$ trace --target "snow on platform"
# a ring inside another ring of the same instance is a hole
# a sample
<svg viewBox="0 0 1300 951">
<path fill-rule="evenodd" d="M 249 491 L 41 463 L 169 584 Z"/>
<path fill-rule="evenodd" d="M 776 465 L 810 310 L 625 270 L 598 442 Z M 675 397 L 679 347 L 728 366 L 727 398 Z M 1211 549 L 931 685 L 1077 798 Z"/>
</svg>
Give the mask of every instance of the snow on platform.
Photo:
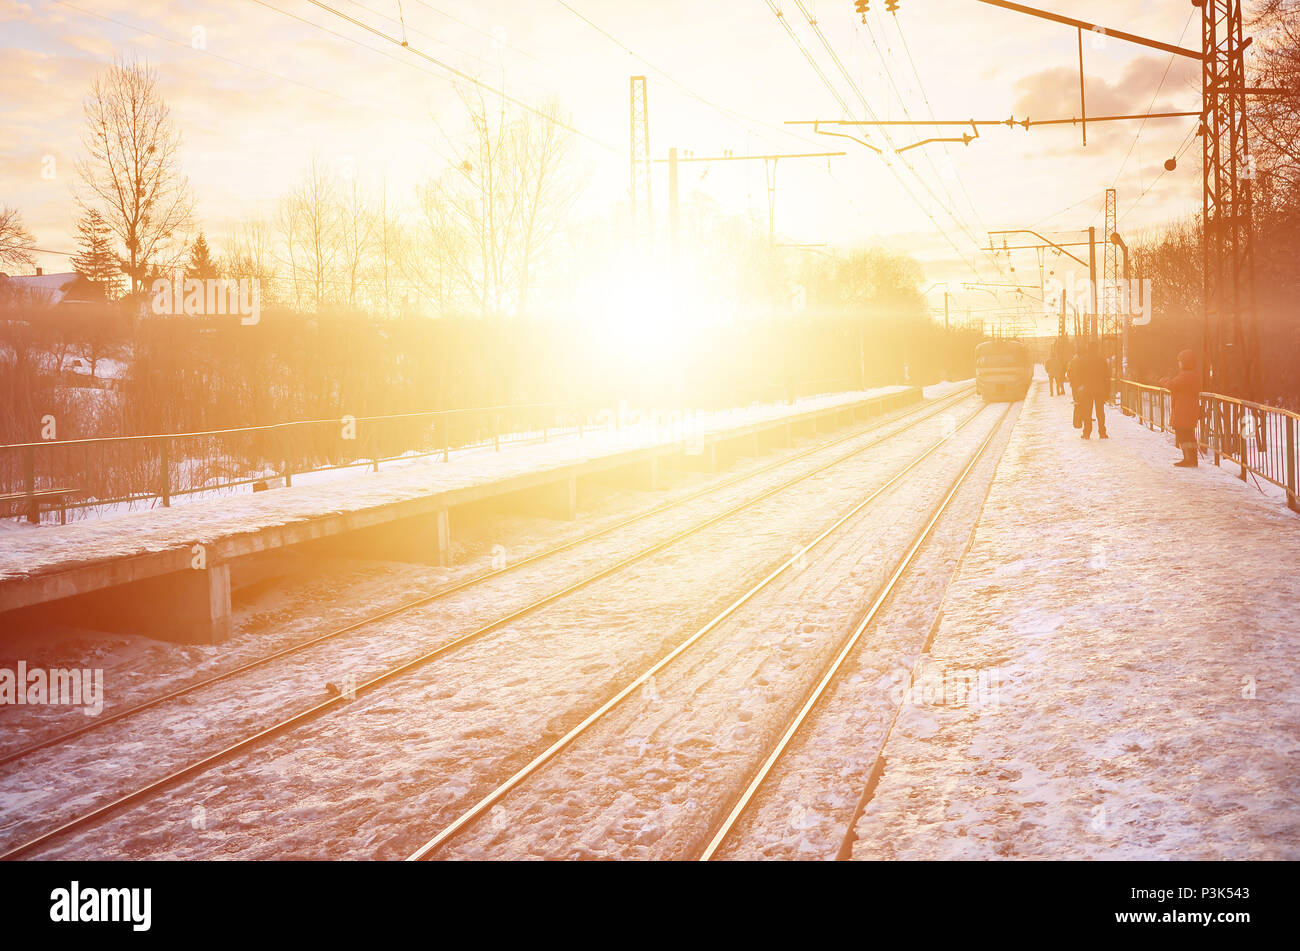
<svg viewBox="0 0 1300 951">
<path fill-rule="evenodd" d="M 1153 433 L 1117 413 L 1108 414 L 1111 439 L 1083 441 L 1071 426 L 1071 403 L 1036 382 L 999 468 L 969 552 L 949 589 L 928 657 L 923 657 L 886 749 L 884 774 L 856 825 L 855 859 L 1121 858 L 1300 859 L 1300 610 L 1300 521 L 1276 496 L 1239 481 L 1230 468 L 1177 469 L 1172 436 Z"/>
<path fill-rule="evenodd" d="M 384 464 L 382 470 L 270 491 L 200 500 L 174 507 L 122 513 L 71 524 L 0 533 L 0 610 L 102 586 L 189 568 L 192 545 L 217 546 L 210 557 L 219 559 L 322 535 L 364 526 L 365 521 L 411 514 L 436 497 L 454 505 L 494 486 L 516 488 L 585 466 L 636 458 L 667 447 L 707 443 L 730 433 L 845 408 L 912 388 L 905 385 L 803 398 L 791 404 L 757 405 L 735 410 L 696 414 L 665 425 L 651 421 L 565 438 L 454 457 L 448 464 L 435 457 Z M 94 581 L 76 580 L 77 572 L 111 565 L 112 577 L 99 570 Z M 39 593 L 29 582 L 40 581 Z"/>
</svg>

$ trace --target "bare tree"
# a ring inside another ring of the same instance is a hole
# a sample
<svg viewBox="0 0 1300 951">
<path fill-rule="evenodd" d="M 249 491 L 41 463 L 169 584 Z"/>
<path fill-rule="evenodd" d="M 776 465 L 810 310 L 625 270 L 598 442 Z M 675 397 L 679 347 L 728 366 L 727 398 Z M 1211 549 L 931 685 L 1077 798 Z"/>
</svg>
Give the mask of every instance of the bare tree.
<svg viewBox="0 0 1300 951">
<path fill-rule="evenodd" d="M 259 219 L 243 222 L 238 231 L 226 240 L 227 253 L 222 266 L 223 276 L 235 279 L 248 279 L 256 281 L 259 287 L 260 301 L 263 308 L 271 306 L 279 299 L 275 287 L 276 272 L 271 233 L 266 223 Z"/>
<path fill-rule="evenodd" d="M 386 182 L 381 191 L 380 204 L 375 216 L 375 248 L 378 259 L 377 265 L 379 285 L 375 300 L 385 318 L 395 314 L 394 295 L 398 289 L 393 284 L 401 270 L 403 261 L 407 254 L 407 231 L 401 217 L 388 209 Z"/>
<path fill-rule="evenodd" d="M 513 113 L 504 102 L 494 103 L 478 88 L 460 90 L 472 131 L 467 145 L 448 142 L 457 159 L 447 171 L 425 183 L 418 193 L 423 232 L 439 253 L 440 285 L 453 288 L 449 296 L 461 295 L 483 316 L 525 312 L 540 263 L 564 225 L 582 184 L 571 159 L 571 135 L 562 125 L 558 107 L 551 103 L 543 115 Z"/>
<path fill-rule="evenodd" d="M 172 122 L 169 109 L 159 91 L 156 72 L 145 63 L 119 61 L 94 80 L 84 105 L 87 128 L 83 141 L 87 154 L 76 166 L 84 188 L 77 199 L 86 212 L 98 206 L 126 250 L 127 271 L 138 290 L 162 248 L 190 221 L 193 201 L 188 182 L 179 169 L 180 136 Z"/>
<path fill-rule="evenodd" d="M 573 169 L 572 136 L 560 123 L 564 121 L 557 102 L 552 101 L 544 108 L 545 118 L 529 113 L 516 122 L 512 137 L 512 156 L 515 174 L 512 187 L 519 191 L 522 204 L 519 227 L 521 235 L 514 271 L 517 313 L 527 315 L 530 289 L 537 268 L 568 221 L 569 214 L 581 191 L 581 180 Z"/>
<path fill-rule="evenodd" d="M 353 178 L 342 186 L 343 195 L 339 204 L 340 236 L 339 244 L 341 280 L 347 291 L 347 302 L 350 308 L 357 308 L 367 278 L 371 276 L 377 244 L 376 232 L 379 228 L 378 211 L 357 178 Z"/>
<path fill-rule="evenodd" d="M 425 299 L 433 302 L 435 312 L 442 315 L 448 312 L 456 295 L 455 288 L 464 282 L 467 254 L 462 245 L 462 233 L 455 220 L 455 213 L 438 182 L 434 180 L 417 187 L 415 216 L 410 243 L 401 257 L 403 274 L 422 294 Z"/>
<path fill-rule="evenodd" d="M 10 268 L 19 266 L 32 267 L 34 263 L 34 258 L 31 252 L 34 244 L 34 239 L 31 233 L 25 226 L 18 210 L 5 206 L 0 206 L 0 267 Z"/>
<path fill-rule="evenodd" d="M 299 182 L 282 203 L 279 222 L 297 306 L 301 309 L 302 302 L 301 284 L 306 283 L 309 292 L 312 309 L 318 311 L 330 297 L 341 246 L 340 224 L 339 187 L 334 175 L 314 154 L 310 163 Z"/>
<path fill-rule="evenodd" d="M 1257 40 L 1253 48 L 1251 85 L 1289 90 L 1288 94 L 1254 97 L 1250 103 L 1250 132 L 1260 170 L 1266 178 L 1273 175 L 1284 192 L 1294 195 L 1300 188 L 1300 2 L 1296 0 L 1263 0 L 1251 25 Z"/>
</svg>

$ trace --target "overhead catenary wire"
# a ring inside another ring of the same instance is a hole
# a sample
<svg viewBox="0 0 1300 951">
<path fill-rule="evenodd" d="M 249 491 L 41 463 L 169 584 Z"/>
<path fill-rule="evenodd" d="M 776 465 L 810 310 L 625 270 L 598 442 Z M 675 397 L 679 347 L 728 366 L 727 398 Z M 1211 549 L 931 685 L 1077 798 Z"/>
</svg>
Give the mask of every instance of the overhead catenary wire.
<svg viewBox="0 0 1300 951">
<path fill-rule="evenodd" d="M 930 118 L 936 118 L 935 112 L 921 77 L 902 27 L 902 20 L 895 15 L 893 20 L 918 89 Z M 945 150 L 949 165 L 974 219 L 974 223 L 981 232 L 986 230 L 984 222 L 975 205 L 966 186 L 965 182 L 950 153 Z"/>
<path fill-rule="evenodd" d="M 515 106 L 610 152 L 620 153 L 618 148 L 500 89 L 414 46 L 404 43 L 398 38 L 374 26 L 356 18 L 320 0 L 306 0 L 311 4 L 341 19 L 434 65 L 454 77 L 486 91 Z M 260 5 L 352 42 L 356 42 L 355 38 L 344 35 L 270 4 L 261 0 L 252 0 Z"/>
<path fill-rule="evenodd" d="M 565 0 L 555 0 L 558 4 L 613 44 L 657 74 L 688 96 L 744 127 L 747 132 L 755 133 L 754 126 L 767 127 L 799 141 L 812 143 L 810 139 L 782 126 L 723 105 L 707 97 L 634 50 L 584 13 Z"/>
<path fill-rule="evenodd" d="M 931 168 L 948 198 L 946 203 L 937 195 L 917 169 L 905 158 L 897 156 L 901 164 L 916 177 L 917 181 L 941 209 L 945 211 L 960 231 L 977 246 L 981 243 L 976 234 L 964 220 L 954 211 L 955 202 L 931 160 Z M 858 85 L 802 0 L 795 0 L 796 4 L 841 74 L 850 87 L 866 114 L 874 119 L 876 114 Z M 978 269 L 949 238 L 954 249 L 978 277 Z M 907 108 L 895 83 L 895 94 L 903 111 L 907 115 Z M 888 133 L 882 133 L 882 137 L 891 149 L 896 149 Z M 884 55 L 869 28 L 869 33 L 882 59 Z"/>
<path fill-rule="evenodd" d="M 935 177 L 946 198 L 946 203 L 940 202 L 939 197 L 931 192 L 932 196 L 948 213 L 954 222 L 975 244 L 979 244 L 977 233 L 963 217 L 957 214 L 955 200 L 932 156 L 928 152 L 924 154 L 924 160 Z M 888 44 L 882 45 L 869 21 L 863 24 L 881 64 L 885 66 L 883 74 L 904 116 L 911 118 L 907 103 L 889 65 Z M 870 109 L 858 85 L 849 74 L 810 14 L 804 6 L 802 0 L 795 0 L 814 30 L 821 38 L 829 53 L 840 67 L 843 74 L 853 87 L 864 107 L 872 118 L 876 118 L 874 111 Z M 890 138 L 886 134 L 885 139 L 895 151 L 898 159 L 920 179 L 920 173 L 913 168 L 909 160 L 902 157 Z M 877 17 L 882 16 L 877 10 Z"/>
<path fill-rule="evenodd" d="M 58 4 L 81 13 L 194 52 L 274 78 L 365 109 L 369 112 L 378 112 L 404 122 L 420 125 L 423 120 L 376 108 L 373 102 L 364 102 L 272 70 L 217 53 L 205 48 L 195 47 L 191 39 L 179 40 L 132 23 L 81 7 L 66 0 L 53 0 Z M 390 56 L 384 51 L 366 47 L 383 56 Z"/>
<path fill-rule="evenodd" d="M 840 105 L 846 115 L 852 115 L 853 111 L 787 22 L 784 14 L 773 0 L 765 0 L 769 8 L 779 20 L 788 35 L 812 67 L 819 78 Z M 885 161 L 886 167 L 961 259 L 976 276 L 980 277 L 979 271 L 912 189 L 891 162 Z M 907 162 L 903 163 L 938 204 L 942 203 L 920 176 Z M 848 80 L 869 115 L 874 114 L 856 84 L 849 75 Z M 818 34 L 824 46 L 829 47 L 829 43 L 813 23 L 814 32 Z M 839 63 L 842 72 L 848 74 L 831 47 L 832 57 Z M 881 136 L 889 143 L 887 133 Z"/>
</svg>

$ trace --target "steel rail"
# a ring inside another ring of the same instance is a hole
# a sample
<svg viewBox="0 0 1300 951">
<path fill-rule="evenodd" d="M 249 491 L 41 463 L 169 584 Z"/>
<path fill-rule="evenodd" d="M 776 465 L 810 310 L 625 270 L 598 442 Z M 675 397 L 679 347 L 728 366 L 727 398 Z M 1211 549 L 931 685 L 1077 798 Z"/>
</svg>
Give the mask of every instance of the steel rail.
<svg viewBox="0 0 1300 951">
<path fill-rule="evenodd" d="M 756 772 L 700 856 L 699 861 L 710 861 L 727 839 L 763 783 L 833 681 L 843 664 L 889 598 L 955 496 L 983 456 L 994 437 L 1000 433 L 1011 408 L 1009 405 L 1001 418 L 974 454 L 970 462 L 957 478 L 907 552 L 902 558 L 868 610 L 848 637 L 820 680 L 813 688 L 777 743 Z"/>
<path fill-rule="evenodd" d="M 681 498 L 668 501 L 606 527 L 583 535 L 575 539 L 437 590 L 429 594 L 351 623 L 343 627 L 286 647 L 233 668 L 87 722 L 80 726 L 0 755 L 0 767 L 42 750 L 55 746 L 230 678 L 259 668 L 275 660 L 448 597 L 475 585 L 561 553 L 717 491 L 722 490 L 818 452 L 866 435 L 907 417 L 908 410 L 883 417 L 868 426 L 718 483 L 704 487 Z M 928 408 L 937 412 L 971 395 L 963 390 L 948 397 L 942 397 Z M 918 422 L 931 416 L 934 412 L 918 417 Z"/>
<path fill-rule="evenodd" d="M 964 389 L 944 403 L 895 430 L 807 472 L 788 480 L 641 551 L 525 606 L 399 665 L 375 677 L 346 694 L 337 694 L 238 741 L 69 820 L 1 853 L 0 860 L 11 860 L 22 856 L 58 837 L 82 827 L 167 788 L 188 777 L 202 773 L 234 755 L 290 730 L 387 683 L 487 634 L 553 603 L 597 581 L 669 547 L 711 526 L 907 431 L 956 402 L 968 399 L 971 394 Z M 841 442 L 869 433 L 870 429 L 844 437 Z M 836 445 L 837 441 L 816 448 L 823 449 Z"/>
<path fill-rule="evenodd" d="M 984 407 L 980 407 L 951 432 L 941 438 L 774 569 L 700 628 L 589 714 L 580 722 L 433 837 L 408 856 L 407 861 L 424 860 L 486 812 L 508 793 L 553 759 L 600 719 L 757 595 L 809 552 L 896 484 L 928 457 L 951 440 L 956 433 L 983 414 Z"/>
</svg>

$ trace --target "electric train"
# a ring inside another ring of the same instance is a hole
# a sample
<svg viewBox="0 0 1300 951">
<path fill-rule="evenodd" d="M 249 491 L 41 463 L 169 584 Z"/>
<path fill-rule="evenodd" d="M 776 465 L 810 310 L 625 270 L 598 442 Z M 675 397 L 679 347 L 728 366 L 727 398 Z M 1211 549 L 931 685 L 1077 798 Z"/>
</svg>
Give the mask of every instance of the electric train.
<svg viewBox="0 0 1300 951">
<path fill-rule="evenodd" d="M 1026 344 L 1017 340 L 1000 339 L 983 342 L 976 347 L 976 376 L 977 392 L 987 402 L 1004 402 L 1024 399 L 1028 391 L 1034 368 L 1033 354 Z"/>
</svg>

